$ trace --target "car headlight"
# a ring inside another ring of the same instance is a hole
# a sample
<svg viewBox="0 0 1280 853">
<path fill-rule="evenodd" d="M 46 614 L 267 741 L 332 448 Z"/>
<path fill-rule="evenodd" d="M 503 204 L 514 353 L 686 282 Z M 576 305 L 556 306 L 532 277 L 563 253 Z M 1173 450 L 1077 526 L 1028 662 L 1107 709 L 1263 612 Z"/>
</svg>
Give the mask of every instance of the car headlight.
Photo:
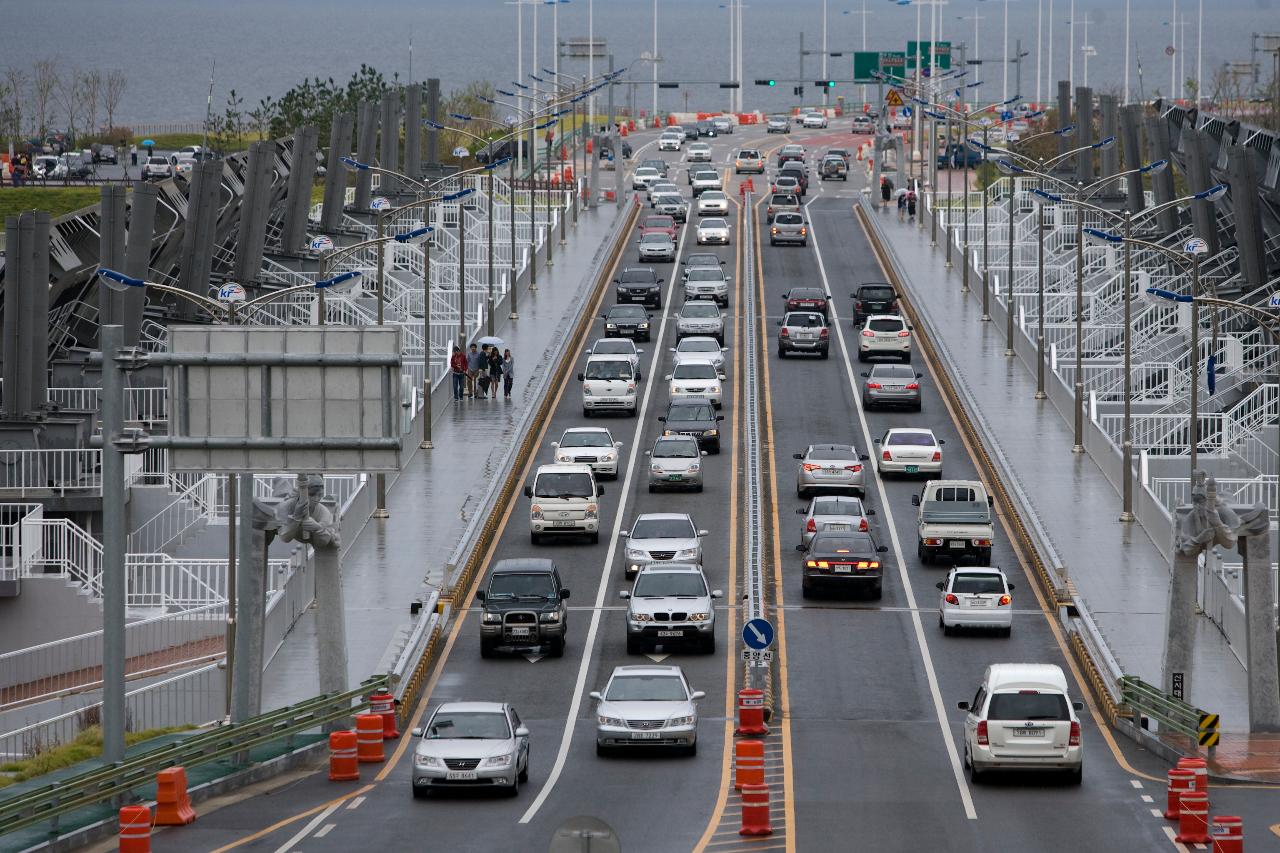
<svg viewBox="0 0 1280 853">
<path fill-rule="evenodd" d="M 559 463 L 568 463 L 572 462 L 572 458 L 568 455 L 556 454 L 556 461 Z M 584 394 L 586 393 L 586 389 L 584 387 Z"/>
<path fill-rule="evenodd" d="M 690 465 L 688 469 L 690 473 L 695 473 L 700 471 L 700 463 L 695 462 Z"/>
<path fill-rule="evenodd" d="M 654 620 L 651 614 L 639 613 L 633 613 L 629 615 L 630 620 L 636 622 L 649 622 Z"/>
<path fill-rule="evenodd" d="M 678 386 L 673 386 L 671 390 L 672 394 L 677 394 L 684 393 L 684 389 Z"/>
<path fill-rule="evenodd" d="M 626 551 L 626 559 L 632 561 L 638 561 L 645 560 L 648 556 L 646 552 L 642 550 L 632 549 L 628 548 Z"/>
<path fill-rule="evenodd" d="M 712 428 L 705 431 L 705 434 L 709 436 L 714 436 L 718 435 L 718 429 Z"/>
<path fill-rule="evenodd" d="M 589 386 L 585 385 L 583 387 L 583 396 L 592 396 L 592 392 Z"/>
<path fill-rule="evenodd" d="M 700 622 L 710 620 L 710 613 L 698 612 L 696 613 L 690 613 L 688 617 L 689 620 L 695 622 Z"/>
<path fill-rule="evenodd" d="M 607 329 L 616 329 L 617 327 L 615 323 L 607 323 L 606 326 Z"/>
<path fill-rule="evenodd" d="M 435 756 L 425 755 L 415 755 L 415 765 L 419 767 L 436 767 L 441 765 L 441 759 Z"/>
<path fill-rule="evenodd" d="M 501 623 L 502 619 L 502 615 L 500 613 L 488 612 L 483 612 L 482 621 L 489 624 Z"/>
<path fill-rule="evenodd" d="M 718 385 L 707 386 L 706 392 L 712 394 L 721 394 L 721 387 Z"/>
<path fill-rule="evenodd" d="M 507 754 L 492 756 L 483 761 L 485 766 L 506 766 L 512 759 L 514 753 L 507 753 Z"/>
<path fill-rule="evenodd" d="M 688 559 L 696 557 L 698 553 L 698 549 L 694 548 L 682 549 L 677 551 L 676 558 L 679 559 Z"/>
<path fill-rule="evenodd" d="M 540 622 L 555 623 L 560 621 L 560 613 L 557 611 L 551 611 L 540 614 Z"/>
<path fill-rule="evenodd" d="M 660 474 L 664 473 L 664 469 L 658 465 L 651 465 L 651 473 L 656 474 Z"/>
<path fill-rule="evenodd" d="M 668 726 L 674 727 L 692 725 L 695 721 L 695 717 L 691 715 L 687 715 L 685 716 L 673 717 L 668 720 Z"/>
<path fill-rule="evenodd" d="M 599 726 L 625 727 L 625 723 L 622 719 L 603 715 L 599 715 L 597 718 Z"/>
<path fill-rule="evenodd" d="M 541 507 L 538 505 L 533 505 L 531 508 L 531 518 L 535 520 L 542 520 L 544 517 Z"/>
<path fill-rule="evenodd" d="M 640 323 L 638 327 L 642 329 L 646 329 L 649 327 L 649 323 L 645 322 L 644 323 Z"/>
</svg>

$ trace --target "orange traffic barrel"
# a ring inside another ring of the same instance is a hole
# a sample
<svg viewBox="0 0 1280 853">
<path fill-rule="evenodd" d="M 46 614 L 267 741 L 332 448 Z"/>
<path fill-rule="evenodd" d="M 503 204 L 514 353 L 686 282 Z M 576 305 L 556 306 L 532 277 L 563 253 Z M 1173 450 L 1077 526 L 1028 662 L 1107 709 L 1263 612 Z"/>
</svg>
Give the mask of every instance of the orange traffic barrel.
<svg viewBox="0 0 1280 853">
<path fill-rule="evenodd" d="M 769 733 L 768 725 L 764 721 L 764 692 L 754 688 L 745 688 L 738 691 L 738 724 L 734 734 L 743 735 L 764 735 Z"/>
<path fill-rule="evenodd" d="M 383 721 L 383 739 L 394 739 L 400 736 L 397 726 L 394 695 L 388 692 L 381 692 L 370 695 L 370 712 L 380 715 Z"/>
<path fill-rule="evenodd" d="M 763 836 L 772 834 L 769 804 L 770 800 L 768 784 L 744 785 L 741 795 L 742 804 L 741 811 L 741 823 L 739 834 L 745 836 Z"/>
<path fill-rule="evenodd" d="M 1220 816 L 1213 816 L 1210 834 L 1213 842 L 1212 853 L 1243 853 L 1243 830 L 1242 819 L 1237 816 Z"/>
<path fill-rule="evenodd" d="M 358 781 L 360 777 L 357 754 L 357 737 L 355 731 L 345 730 L 330 733 L 329 739 L 330 753 L 330 759 L 329 780 L 334 781 Z"/>
<path fill-rule="evenodd" d="M 120 808 L 119 813 L 118 849 L 120 853 L 150 853 L 151 814 L 149 807 L 142 805 L 129 805 Z"/>
<path fill-rule="evenodd" d="M 377 714 L 367 713 L 356 715 L 357 758 L 359 763 L 379 763 L 385 760 L 383 744 L 383 724 L 381 716 Z"/>
<path fill-rule="evenodd" d="M 755 785 L 764 784 L 764 770 L 765 766 L 764 751 L 764 743 L 759 740 L 740 740 L 735 743 L 735 789 L 741 791 L 747 785 Z"/>
<path fill-rule="evenodd" d="M 1164 817 L 1171 820 L 1176 820 L 1179 815 L 1181 797 L 1184 793 L 1192 791 L 1194 784 L 1194 772 L 1188 769 L 1172 768 L 1168 771 L 1167 806 Z"/>
<path fill-rule="evenodd" d="M 192 822 L 197 818 L 190 801 L 187 788 L 187 781 L 184 768 L 177 766 L 158 771 L 157 776 L 156 811 L 153 824 L 166 826 L 185 825 Z"/>
<path fill-rule="evenodd" d="M 1207 844 L 1211 840 L 1208 831 L 1209 807 L 1207 794 L 1197 791 L 1187 791 L 1182 794 L 1179 806 L 1179 829 L 1174 841 L 1184 844 Z"/>
</svg>

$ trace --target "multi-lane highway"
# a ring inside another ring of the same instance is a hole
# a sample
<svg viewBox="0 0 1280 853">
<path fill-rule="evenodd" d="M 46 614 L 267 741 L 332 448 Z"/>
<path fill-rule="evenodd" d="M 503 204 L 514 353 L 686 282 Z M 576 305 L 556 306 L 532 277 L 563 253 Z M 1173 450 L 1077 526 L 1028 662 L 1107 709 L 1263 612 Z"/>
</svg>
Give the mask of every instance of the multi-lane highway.
<svg viewBox="0 0 1280 853">
<path fill-rule="evenodd" d="M 596 815 L 615 827 L 628 851 L 737 850 L 729 772 L 734 691 L 740 687 L 737 634 L 744 531 L 742 417 L 743 252 L 755 257 L 762 398 L 766 540 L 773 615 L 779 629 L 773 735 L 784 747 L 774 781 L 775 835 L 750 847 L 795 850 L 1155 850 L 1173 846 L 1152 810 L 1163 797 L 1163 765 L 1116 742 L 1090 707 L 1083 715 L 1084 781 L 1078 788 L 1056 778 L 999 777 L 975 786 L 964 772 L 961 700 L 971 699 L 986 665 L 997 662 L 1054 662 L 1068 672 L 1073 699 L 1087 698 L 1035 584 L 999 526 L 992 560 L 1015 583 L 1013 635 L 944 635 L 937 625 L 938 583 L 947 569 L 921 564 L 915 553 L 915 480 L 880 478 L 869 461 L 866 499 L 876 540 L 887 547 L 883 599 L 802 598 L 794 453 L 818 441 L 851 444 L 866 454 L 887 427 L 923 426 L 945 440 L 947 477 L 982 478 L 938 388 L 933 365 L 916 349 L 924 403 L 920 412 L 863 412 L 850 293 L 859 283 L 886 278 L 851 210 L 864 179 L 827 183 L 816 180 L 816 158 L 827 146 L 855 147 L 846 125 L 773 137 L 747 127 L 710 143 L 731 200 L 729 247 L 694 247 L 695 212 L 681 229 L 677 262 L 656 264 L 663 283 L 663 310 L 652 312 L 653 340 L 642 347 L 637 417 L 584 418 L 576 372 L 557 388 L 553 415 L 541 428 L 534 466 L 553 461 L 552 443 L 568 426 L 607 426 L 623 445 L 617 480 L 604 482 L 598 545 L 572 540 L 530 544 L 527 497 L 500 508 L 502 526 L 480 578 L 497 559 L 526 556 L 551 557 L 570 591 L 567 646 L 564 656 L 512 655 L 482 660 L 474 589 L 467 591 L 416 719 L 448 700 L 497 700 L 512 703 L 531 733 L 530 779 L 515 798 L 465 791 L 418 801 L 411 796 L 412 740 L 406 735 L 372 782 L 341 792 L 321 774 L 291 776 L 288 784 L 225 804 L 192 826 L 154 838 L 155 850 L 321 851 L 397 849 L 504 851 L 545 849 L 554 828 L 571 815 Z M 710 534 L 702 541 L 708 584 L 726 593 L 717 615 L 717 649 L 713 656 L 661 648 L 649 658 L 682 667 L 693 689 L 703 691 L 697 756 L 596 756 L 593 690 L 602 689 L 613 667 L 647 661 L 626 652 L 622 533 L 640 512 L 686 512 Z M 725 329 L 726 362 L 721 453 L 703 458 L 704 492 L 649 493 L 645 452 L 661 432 L 681 294 L 680 261 L 692 251 L 716 251 L 732 279 Z M 793 140 L 806 144 L 813 181 L 803 207 L 812 235 L 805 248 L 740 242 L 743 217 L 756 217 L 756 235 L 766 234 L 760 176 L 750 206 L 743 207 L 730 164 L 738 147 L 759 147 L 775 168 L 777 148 Z M 776 357 L 774 340 L 787 289 L 799 285 L 824 287 L 832 296 L 830 359 Z M 1217 795 L 1243 810 L 1261 808 L 1248 791 Z M 688 194 L 681 154 L 665 151 L 677 185 Z M 637 145 L 632 164 L 655 155 L 653 139 Z M 613 287 L 603 287 L 593 315 L 613 304 Z M 576 360 L 604 330 L 596 320 Z M 618 265 L 637 266 L 635 250 L 628 247 Z"/>
</svg>

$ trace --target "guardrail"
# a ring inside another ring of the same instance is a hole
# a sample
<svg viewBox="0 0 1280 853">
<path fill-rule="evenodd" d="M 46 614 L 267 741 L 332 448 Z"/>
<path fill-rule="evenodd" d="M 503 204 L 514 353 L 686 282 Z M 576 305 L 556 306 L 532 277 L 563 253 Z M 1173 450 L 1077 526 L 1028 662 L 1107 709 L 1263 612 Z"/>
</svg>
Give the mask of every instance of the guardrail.
<svg viewBox="0 0 1280 853">
<path fill-rule="evenodd" d="M 1211 755 L 1219 740 L 1219 715 L 1192 706 L 1184 701 L 1166 693 L 1134 676 L 1125 675 L 1119 679 L 1123 701 L 1127 706 L 1141 716 L 1137 722 L 1141 723 L 1142 717 L 1155 720 L 1163 728 L 1188 737 L 1192 748 L 1200 746 L 1207 747 Z"/>
<path fill-rule="evenodd" d="M 324 695 L 234 724 L 218 727 L 142 753 L 117 764 L 101 766 L 35 789 L 0 799 L 0 835 L 47 821 L 56 827 L 57 818 L 81 808 L 120 798 L 127 800 L 136 799 L 134 789 L 154 783 L 156 772 L 174 766 L 191 767 L 244 753 L 256 747 L 290 737 L 351 716 L 355 712 L 368 706 L 368 695 L 390 687 L 391 675 L 380 675 L 365 681 L 357 688 L 340 693 Z"/>
</svg>

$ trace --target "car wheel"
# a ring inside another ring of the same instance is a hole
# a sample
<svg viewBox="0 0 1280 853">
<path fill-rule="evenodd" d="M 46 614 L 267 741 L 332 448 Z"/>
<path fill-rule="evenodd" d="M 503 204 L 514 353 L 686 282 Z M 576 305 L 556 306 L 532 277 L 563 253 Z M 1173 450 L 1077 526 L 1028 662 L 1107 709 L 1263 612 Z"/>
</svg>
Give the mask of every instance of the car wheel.
<svg viewBox="0 0 1280 853">
<path fill-rule="evenodd" d="M 829 359 L 829 349 L 822 349 L 820 352 L 820 357 L 823 361 Z"/>
<path fill-rule="evenodd" d="M 626 646 L 627 654 L 632 655 L 639 655 L 644 653 L 644 644 L 640 638 L 636 637 L 628 636 Z"/>
<path fill-rule="evenodd" d="M 598 742 L 597 741 L 596 748 L 596 755 L 599 757 L 608 757 L 610 753 L 608 748 Z"/>
<path fill-rule="evenodd" d="M 530 538 L 531 544 L 536 545 L 540 545 L 542 540 L 540 534 L 534 532 L 530 532 Z"/>
<path fill-rule="evenodd" d="M 771 246 L 776 246 L 777 244 L 776 240 L 775 240 L 771 238 L 770 243 Z"/>
<path fill-rule="evenodd" d="M 430 794 L 430 788 L 427 786 L 421 786 L 413 785 L 412 788 L 413 799 L 427 799 Z"/>
<path fill-rule="evenodd" d="M 978 785 L 985 781 L 985 772 L 978 770 L 972 760 L 969 760 L 969 777 L 971 784 Z"/>
<path fill-rule="evenodd" d="M 683 754 L 689 757 L 695 757 L 697 754 L 697 744 L 696 742 L 686 747 Z"/>
<path fill-rule="evenodd" d="M 1007 638 L 1011 636 L 1011 626 L 1002 628 L 999 634 L 1003 637 Z"/>
<path fill-rule="evenodd" d="M 859 362 L 864 363 L 867 361 L 867 357 L 866 353 L 859 352 L 858 357 Z"/>
<path fill-rule="evenodd" d="M 1082 783 L 1083 773 L 1082 764 L 1073 770 L 1068 772 L 1067 780 L 1069 784 L 1078 786 Z"/>
<path fill-rule="evenodd" d="M 483 639 L 480 640 L 480 654 L 483 659 L 489 659 L 495 657 L 495 648 L 494 644 Z"/>
<path fill-rule="evenodd" d="M 917 547 L 917 552 L 919 560 L 923 563 L 926 564 L 930 563 L 930 556 L 922 543 L 919 543 Z"/>
<path fill-rule="evenodd" d="M 903 355 L 902 360 L 904 364 L 910 364 L 912 360 L 911 352 L 908 352 Z"/>
<path fill-rule="evenodd" d="M 697 493 L 702 493 L 704 488 L 703 484 L 700 482 L 695 485 L 694 490 Z"/>
<path fill-rule="evenodd" d="M 780 345 L 777 350 L 778 358 L 782 359 L 786 357 L 786 352 Z"/>
<path fill-rule="evenodd" d="M 592 415 L 592 411 L 584 407 L 583 410 L 583 418 L 590 418 Z"/>
<path fill-rule="evenodd" d="M 651 483 L 651 484 L 648 485 L 648 492 L 652 494 L 656 492 L 657 490 L 655 485 Z"/>
<path fill-rule="evenodd" d="M 939 624 L 942 629 L 944 636 L 951 636 L 954 632 L 954 627 L 945 625 L 940 615 L 939 620 Z"/>
<path fill-rule="evenodd" d="M 518 779 L 521 783 L 527 783 L 529 780 L 529 765 L 530 761 L 528 753 L 526 753 L 525 765 L 519 774 Z"/>
<path fill-rule="evenodd" d="M 550 646 L 550 651 L 551 657 L 556 658 L 563 657 L 565 648 L 565 638 L 562 636 L 552 639 Z"/>
<path fill-rule="evenodd" d="M 874 600 L 882 600 L 882 585 L 877 583 L 872 589 L 871 594 L 871 598 Z"/>
<path fill-rule="evenodd" d="M 599 544 L 599 533 L 600 532 L 596 531 L 589 534 L 589 538 L 590 544 Z"/>
<path fill-rule="evenodd" d="M 992 548 L 984 548 L 979 551 L 978 556 L 981 565 L 986 566 L 991 565 L 991 560 Z"/>
<path fill-rule="evenodd" d="M 808 599 L 812 597 L 813 590 L 809 582 L 808 578 L 802 578 L 802 586 L 801 590 L 802 594 L 802 598 Z"/>
<path fill-rule="evenodd" d="M 802 248 L 803 247 L 807 247 L 807 240 L 803 240 L 801 243 Z"/>
<path fill-rule="evenodd" d="M 518 796 L 520 789 L 520 785 L 521 781 L 519 775 L 517 774 L 516 778 L 510 786 L 508 786 L 505 792 L 509 797 L 514 798 Z"/>
</svg>

